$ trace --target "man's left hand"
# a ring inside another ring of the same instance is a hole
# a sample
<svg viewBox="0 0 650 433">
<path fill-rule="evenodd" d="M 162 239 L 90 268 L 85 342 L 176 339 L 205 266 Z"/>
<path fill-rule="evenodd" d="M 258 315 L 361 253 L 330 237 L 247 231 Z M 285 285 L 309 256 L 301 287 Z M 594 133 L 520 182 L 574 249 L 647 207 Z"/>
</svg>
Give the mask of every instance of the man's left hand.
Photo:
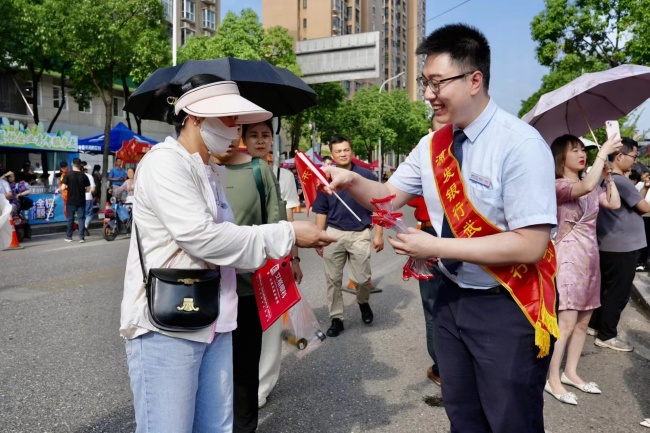
<svg viewBox="0 0 650 433">
<path fill-rule="evenodd" d="M 378 252 L 382 251 L 384 248 L 384 242 L 383 237 L 379 236 L 375 236 L 373 239 L 372 243 L 372 247 Z"/>
<path fill-rule="evenodd" d="M 428 259 L 435 255 L 431 253 L 433 244 L 438 238 L 423 231 L 409 227 L 409 234 L 397 234 L 397 240 L 389 236 L 388 241 L 394 249 L 397 254 L 404 255 L 418 259 Z"/>
</svg>

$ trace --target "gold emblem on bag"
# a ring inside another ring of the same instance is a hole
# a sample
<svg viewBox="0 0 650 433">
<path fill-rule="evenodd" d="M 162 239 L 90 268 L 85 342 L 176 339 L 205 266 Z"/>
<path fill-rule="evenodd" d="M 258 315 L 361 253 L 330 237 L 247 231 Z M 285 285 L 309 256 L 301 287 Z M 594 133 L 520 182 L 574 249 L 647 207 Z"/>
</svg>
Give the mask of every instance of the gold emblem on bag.
<svg viewBox="0 0 650 433">
<path fill-rule="evenodd" d="M 194 312 L 199 311 L 199 308 L 194 306 L 194 302 L 193 298 L 184 298 L 181 306 L 176 306 L 177 310 L 181 311 Z"/>
<path fill-rule="evenodd" d="M 178 282 L 182 283 L 185 285 L 191 285 L 201 281 L 200 279 L 184 278 L 182 279 L 178 279 Z"/>
</svg>

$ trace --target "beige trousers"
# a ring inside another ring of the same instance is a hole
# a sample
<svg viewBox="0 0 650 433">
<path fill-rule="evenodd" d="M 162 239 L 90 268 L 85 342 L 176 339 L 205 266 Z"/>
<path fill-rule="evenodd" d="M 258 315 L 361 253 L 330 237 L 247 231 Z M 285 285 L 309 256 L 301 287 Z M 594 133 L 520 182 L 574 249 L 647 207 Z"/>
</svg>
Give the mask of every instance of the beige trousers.
<svg viewBox="0 0 650 433">
<path fill-rule="evenodd" d="M 281 334 L 282 330 L 282 318 L 279 318 L 276 322 L 267 329 L 262 335 L 262 345 L 259 368 L 259 377 L 258 400 L 260 404 L 266 399 L 275 386 L 278 380 L 280 372 L 282 344 Z"/>
<path fill-rule="evenodd" d="M 368 303 L 371 287 L 371 268 L 370 264 L 371 242 L 371 229 L 366 229 L 358 232 L 350 231 L 342 231 L 328 226 L 327 233 L 337 238 L 337 241 L 324 248 L 323 255 L 327 286 L 327 291 L 330 319 L 343 319 L 343 309 L 342 282 L 344 266 L 348 263 L 352 280 L 356 282 L 357 294 L 357 303 Z"/>
</svg>

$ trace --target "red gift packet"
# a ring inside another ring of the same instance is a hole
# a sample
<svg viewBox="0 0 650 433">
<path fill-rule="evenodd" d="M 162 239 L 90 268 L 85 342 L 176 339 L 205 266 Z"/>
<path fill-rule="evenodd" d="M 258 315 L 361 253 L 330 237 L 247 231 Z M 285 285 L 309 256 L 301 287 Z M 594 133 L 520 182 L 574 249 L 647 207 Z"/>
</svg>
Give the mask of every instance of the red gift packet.
<svg viewBox="0 0 650 433">
<path fill-rule="evenodd" d="M 290 256 L 280 259 L 270 259 L 259 269 L 254 273 L 253 280 L 254 289 L 262 330 L 266 331 L 272 324 L 301 299 L 298 289 L 294 279 L 291 267 Z"/>
</svg>

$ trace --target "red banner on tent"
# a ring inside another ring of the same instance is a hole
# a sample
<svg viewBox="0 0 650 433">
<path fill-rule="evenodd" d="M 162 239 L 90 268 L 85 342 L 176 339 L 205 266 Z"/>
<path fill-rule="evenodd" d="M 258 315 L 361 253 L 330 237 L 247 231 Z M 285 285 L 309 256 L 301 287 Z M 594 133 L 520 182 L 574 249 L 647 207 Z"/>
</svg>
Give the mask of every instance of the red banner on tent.
<svg viewBox="0 0 650 433">
<path fill-rule="evenodd" d="M 253 280 L 254 290 L 261 324 L 263 332 L 267 329 L 288 310 L 300 300 L 300 295 L 294 279 L 289 255 L 283 259 L 270 259 L 258 270 L 254 273 Z"/>
</svg>

